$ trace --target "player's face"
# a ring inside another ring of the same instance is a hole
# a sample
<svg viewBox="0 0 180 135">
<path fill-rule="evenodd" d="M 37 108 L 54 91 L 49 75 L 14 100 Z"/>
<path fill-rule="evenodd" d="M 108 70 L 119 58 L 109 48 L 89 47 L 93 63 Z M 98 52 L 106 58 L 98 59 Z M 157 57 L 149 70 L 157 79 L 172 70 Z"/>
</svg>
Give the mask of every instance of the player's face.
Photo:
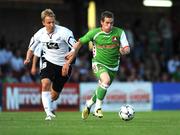
<svg viewBox="0 0 180 135">
<path fill-rule="evenodd" d="M 109 18 L 105 17 L 103 22 L 101 19 L 102 32 L 103 31 L 109 33 L 111 30 L 113 26 L 114 20 L 113 18 Z"/>
<path fill-rule="evenodd" d="M 46 16 L 43 21 L 44 22 L 42 22 L 44 26 L 45 26 L 48 33 L 52 33 L 54 30 L 55 22 L 55 18 L 54 17 Z"/>
</svg>

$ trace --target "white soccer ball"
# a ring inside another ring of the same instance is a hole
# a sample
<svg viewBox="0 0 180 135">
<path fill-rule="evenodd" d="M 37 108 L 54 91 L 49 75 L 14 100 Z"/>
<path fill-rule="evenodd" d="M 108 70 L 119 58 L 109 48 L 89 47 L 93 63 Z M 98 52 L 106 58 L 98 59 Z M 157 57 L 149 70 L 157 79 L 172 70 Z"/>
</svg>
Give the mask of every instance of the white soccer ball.
<svg viewBox="0 0 180 135">
<path fill-rule="evenodd" d="M 119 112 L 119 116 L 122 120 L 127 121 L 132 120 L 134 117 L 135 113 L 134 108 L 130 105 L 124 105 L 122 106 L 121 107 Z"/>
</svg>

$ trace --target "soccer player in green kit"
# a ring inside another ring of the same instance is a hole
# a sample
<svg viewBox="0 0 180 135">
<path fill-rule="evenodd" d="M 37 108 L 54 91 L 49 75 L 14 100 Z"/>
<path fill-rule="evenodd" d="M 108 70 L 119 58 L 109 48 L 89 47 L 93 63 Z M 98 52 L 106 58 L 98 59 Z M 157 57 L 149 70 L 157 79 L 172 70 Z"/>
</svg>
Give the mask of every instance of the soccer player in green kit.
<svg viewBox="0 0 180 135">
<path fill-rule="evenodd" d="M 93 43 L 93 49 L 92 68 L 94 73 L 98 79 L 99 81 L 98 85 L 95 91 L 93 96 L 88 101 L 87 99 L 86 104 L 82 112 L 82 119 L 87 119 L 90 113 L 90 110 L 93 104 L 95 104 L 94 112 L 93 115 L 99 118 L 103 118 L 102 107 L 102 102 L 106 94 L 108 88 L 111 84 L 116 75 L 117 71 L 118 71 L 120 59 L 120 55 L 124 55 L 130 53 L 130 49 L 124 30 L 121 29 L 113 26 L 114 20 L 114 16 L 112 12 L 108 11 L 104 11 L 101 15 L 101 27 L 93 29 L 88 32 L 82 37 L 79 40 L 73 47 L 74 48 L 71 52 L 67 54 L 66 59 L 67 57 L 67 62 L 70 64 L 77 54 L 78 51 L 82 45 L 83 44 L 88 44 L 91 40 Z"/>
</svg>

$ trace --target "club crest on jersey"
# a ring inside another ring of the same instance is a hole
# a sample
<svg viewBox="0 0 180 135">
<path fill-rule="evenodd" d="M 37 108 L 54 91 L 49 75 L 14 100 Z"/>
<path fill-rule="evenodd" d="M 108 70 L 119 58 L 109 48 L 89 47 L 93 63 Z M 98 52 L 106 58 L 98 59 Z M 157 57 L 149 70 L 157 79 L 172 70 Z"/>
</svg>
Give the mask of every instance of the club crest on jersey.
<svg viewBox="0 0 180 135">
<path fill-rule="evenodd" d="M 117 37 L 115 36 L 112 37 L 112 42 L 117 42 Z"/>
</svg>

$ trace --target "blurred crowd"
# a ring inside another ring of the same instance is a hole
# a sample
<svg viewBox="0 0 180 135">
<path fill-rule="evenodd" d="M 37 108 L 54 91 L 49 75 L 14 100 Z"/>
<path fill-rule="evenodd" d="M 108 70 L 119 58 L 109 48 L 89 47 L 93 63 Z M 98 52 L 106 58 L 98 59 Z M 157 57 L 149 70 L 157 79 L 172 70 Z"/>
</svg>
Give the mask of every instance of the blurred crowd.
<svg viewBox="0 0 180 135">
<path fill-rule="evenodd" d="M 118 74 L 115 81 L 119 81 L 123 82 L 126 81 L 131 82 L 136 81 L 167 82 L 180 82 L 180 47 L 179 32 L 177 24 L 172 21 L 168 16 L 163 16 L 157 23 L 151 22 L 148 23 L 138 18 L 133 24 L 126 23 L 123 28 L 127 36 L 131 49 L 131 54 L 127 56 L 121 56 L 120 61 L 120 66 Z M 23 63 L 28 45 L 25 45 L 23 41 L 20 40 L 12 43 L 6 40 L 5 36 L 1 35 L 0 40 L 0 82 L 5 83 L 5 82 L 12 83 L 21 82 L 26 83 L 30 83 L 39 82 L 39 72 L 35 75 L 30 75 L 30 65 L 26 67 Z M 76 63 L 73 65 L 73 69 L 71 77 L 69 81 L 78 83 L 81 82 L 91 82 L 96 81 L 91 69 L 91 63 L 92 53 L 89 45 L 84 45 L 81 49 L 76 59 Z"/>
</svg>

